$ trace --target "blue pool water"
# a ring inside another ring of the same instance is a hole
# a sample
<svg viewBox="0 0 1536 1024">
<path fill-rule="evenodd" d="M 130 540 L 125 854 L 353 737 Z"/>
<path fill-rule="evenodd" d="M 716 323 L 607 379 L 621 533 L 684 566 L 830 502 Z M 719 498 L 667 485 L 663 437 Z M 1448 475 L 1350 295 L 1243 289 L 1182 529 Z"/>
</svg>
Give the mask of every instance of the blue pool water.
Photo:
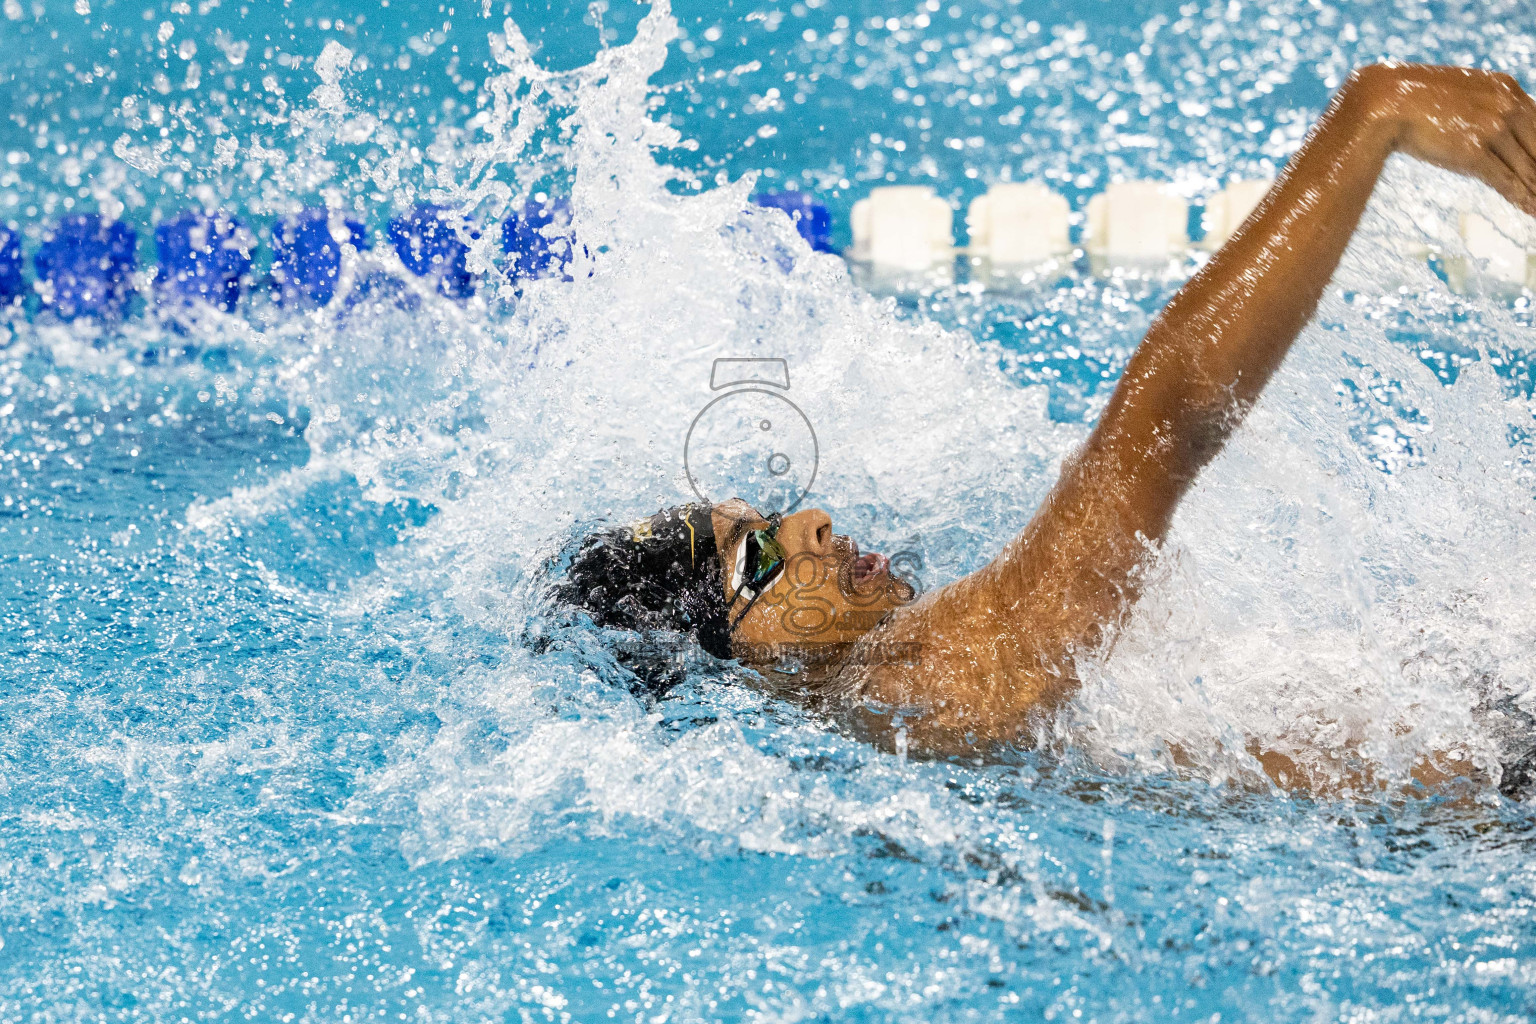
<svg viewBox="0 0 1536 1024">
<path fill-rule="evenodd" d="M 1477 186 L 1394 162 L 1322 308 L 1250 421 L 1185 504 L 1144 600 L 1111 649 L 1084 660 L 1082 696 L 1010 764 L 916 763 L 870 748 L 750 687 L 747 670 L 700 660 L 663 700 L 632 695 L 607 639 L 554 616 L 542 600 L 541 567 L 583 523 L 636 516 L 687 496 L 682 440 L 719 356 L 781 357 L 822 448 L 813 500 L 870 549 L 916 551 L 927 586 L 976 568 L 1025 522 L 1155 312 L 1197 263 L 1095 277 L 1084 263 L 998 291 L 969 278 L 890 298 L 863 291 L 836 256 L 812 254 L 781 215 L 748 211 L 755 190 L 800 187 L 829 204 L 843 246 L 851 204 L 878 182 L 926 183 L 960 206 L 998 180 L 1044 177 L 1080 209 L 1113 176 L 1159 177 L 1197 201 L 1231 178 L 1274 172 L 1352 64 L 1382 57 L 1494 63 L 1536 84 L 1536 19 L 1522 3 L 985 2 L 614 5 L 164 3 L 5 0 L 0 26 L 9 115 L 0 124 L 0 212 L 32 255 L 58 217 L 86 210 L 124 219 L 152 267 L 154 228 L 195 203 L 237 214 L 257 237 L 252 288 L 231 313 L 159 305 L 145 276 L 124 320 L 60 324 L 28 303 L 0 331 L 0 1020 L 1523 1021 L 1536 1016 L 1536 837 L 1530 805 L 1479 785 L 1422 798 L 1396 795 L 1416 756 L 1461 749 L 1490 773 L 1529 744 L 1536 648 L 1530 300 L 1450 292 L 1438 267 L 1457 255 L 1455 211 L 1482 208 L 1528 242 L 1531 228 Z M 380 247 L 390 217 L 428 200 L 487 224 L 537 194 L 570 198 L 577 240 L 570 274 L 511 283 L 489 232 L 470 251 L 471 298 L 398 282 L 320 311 L 273 302 L 271 225 L 309 205 L 361 222 Z M 1294 751 L 1317 767 L 1364 762 L 1390 789 L 1305 799 L 1271 789 L 1246 751 L 1252 742 Z"/>
</svg>

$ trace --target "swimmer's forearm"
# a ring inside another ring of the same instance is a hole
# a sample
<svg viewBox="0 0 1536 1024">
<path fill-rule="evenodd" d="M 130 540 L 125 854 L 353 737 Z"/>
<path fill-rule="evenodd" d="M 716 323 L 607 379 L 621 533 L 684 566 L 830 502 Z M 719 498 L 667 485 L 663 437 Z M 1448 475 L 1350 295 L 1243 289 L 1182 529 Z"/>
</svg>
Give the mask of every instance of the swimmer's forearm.
<svg viewBox="0 0 1536 1024">
<path fill-rule="evenodd" d="M 1131 360 L 1093 439 L 1096 444 L 1122 445 L 1138 434 L 1167 440 L 1162 446 L 1133 441 L 1130 464 L 1148 460 L 1158 494 L 1146 494 L 1163 514 L 1141 528 L 1147 536 L 1160 536 L 1179 496 L 1228 435 L 1238 413 L 1253 402 L 1313 313 L 1364 211 L 1384 163 L 1395 148 L 1399 127 L 1374 104 L 1357 79 L 1339 94 L 1254 213 L 1161 312 Z"/>
<path fill-rule="evenodd" d="M 1193 358 L 1194 374 L 1171 376 L 1167 382 L 1197 404 L 1244 405 L 1254 400 L 1312 314 L 1355 230 L 1402 129 L 1356 80 L 1341 90 L 1253 214 L 1160 314 L 1132 363 L 1155 363 L 1164 350 Z M 1142 376 L 1154 367 L 1136 365 L 1135 372 Z"/>
</svg>

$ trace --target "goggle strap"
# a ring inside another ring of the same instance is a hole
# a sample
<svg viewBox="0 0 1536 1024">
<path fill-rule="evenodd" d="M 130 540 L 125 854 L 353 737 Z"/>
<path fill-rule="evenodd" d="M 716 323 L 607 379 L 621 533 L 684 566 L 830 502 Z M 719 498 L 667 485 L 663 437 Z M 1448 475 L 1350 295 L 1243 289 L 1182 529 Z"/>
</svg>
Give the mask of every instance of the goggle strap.
<svg viewBox="0 0 1536 1024">
<path fill-rule="evenodd" d="M 738 624 L 742 621 L 765 592 L 767 588 L 753 592 L 745 607 L 742 610 L 734 619 L 729 622 L 728 628 L 734 630 Z M 742 591 L 738 591 L 731 603 L 734 604 L 735 599 L 741 596 Z M 744 586 L 743 591 L 747 590 Z"/>
</svg>

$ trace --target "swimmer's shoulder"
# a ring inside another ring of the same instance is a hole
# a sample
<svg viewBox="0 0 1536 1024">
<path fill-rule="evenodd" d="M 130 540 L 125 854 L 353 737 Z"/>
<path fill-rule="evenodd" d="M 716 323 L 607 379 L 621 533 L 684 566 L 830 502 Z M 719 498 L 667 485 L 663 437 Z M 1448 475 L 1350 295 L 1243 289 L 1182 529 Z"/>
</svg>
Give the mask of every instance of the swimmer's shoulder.
<svg viewBox="0 0 1536 1024">
<path fill-rule="evenodd" d="M 836 705 L 866 733 L 902 731 L 910 750 L 939 755 L 972 753 L 977 747 L 1020 742 L 1035 714 L 1056 704 L 1076 683 L 1061 674 L 1066 645 L 1042 615 L 1042 630 L 1030 631 L 1027 608 L 1001 609 L 992 575 L 986 569 L 924 595 L 893 613 L 852 646 L 828 689 Z"/>
</svg>

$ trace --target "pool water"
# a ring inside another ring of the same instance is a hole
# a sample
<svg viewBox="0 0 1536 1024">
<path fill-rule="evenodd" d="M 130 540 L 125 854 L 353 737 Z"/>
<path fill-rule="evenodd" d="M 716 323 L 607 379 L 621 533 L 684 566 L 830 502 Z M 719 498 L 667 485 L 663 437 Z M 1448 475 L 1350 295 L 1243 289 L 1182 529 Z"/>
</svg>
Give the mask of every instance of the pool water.
<svg viewBox="0 0 1536 1024">
<path fill-rule="evenodd" d="M 608 637 L 563 617 L 544 600 L 544 566 L 584 525 L 631 518 L 689 497 L 682 442 L 720 356 L 781 358 L 820 448 L 812 499 L 868 549 L 915 552 L 925 587 L 974 570 L 1023 524 L 1090 423 L 1147 324 L 1198 261 L 1095 275 L 1084 262 L 989 289 L 969 274 L 896 296 L 872 294 L 748 198 L 761 188 L 804 188 L 829 204 L 843 246 L 851 205 L 877 183 L 926 183 L 960 207 L 996 180 L 1047 179 L 1077 210 L 1114 177 L 1156 177 L 1197 201 L 1232 178 L 1274 173 L 1352 64 L 1385 57 L 1491 63 L 1535 83 L 1536 20 L 1522 3 L 997 2 L 515 5 L 33 2 L 6 0 L 0 25 L 10 116 L 0 123 L 0 212 L 34 252 L 49 222 L 83 209 L 128 221 L 150 266 L 152 226 L 195 203 L 236 212 L 257 232 L 256 281 L 234 312 L 173 310 L 141 296 L 121 322 L 57 324 L 28 304 L 0 327 L 0 650 L 0 1020 L 1525 1021 L 1536 1015 L 1536 837 L 1530 805 L 1487 784 L 1400 796 L 1417 757 L 1462 749 L 1491 777 L 1531 745 L 1536 653 L 1530 297 L 1446 287 L 1458 209 L 1480 209 L 1528 244 L 1532 226 L 1479 186 L 1394 160 L 1321 309 L 1251 418 L 1183 506 L 1145 597 L 1110 649 L 1083 658 L 1081 696 L 1007 764 L 922 763 L 870 748 L 752 687 L 749 670 L 698 656 L 666 695 L 635 693 Z M 487 232 L 469 253 L 476 293 L 293 310 L 268 296 L 271 223 L 303 205 L 326 205 L 381 234 L 390 215 L 427 199 L 489 223 L 537 193 L 570 197 L 578 243 L 569 274 L 512 283 Z M 1305 798 L 1273 789 L 1247 751 L 1254 744 L 1293 750 L 1320 772 L 1363 763 L 1388 788 Z"/>
</svg>

